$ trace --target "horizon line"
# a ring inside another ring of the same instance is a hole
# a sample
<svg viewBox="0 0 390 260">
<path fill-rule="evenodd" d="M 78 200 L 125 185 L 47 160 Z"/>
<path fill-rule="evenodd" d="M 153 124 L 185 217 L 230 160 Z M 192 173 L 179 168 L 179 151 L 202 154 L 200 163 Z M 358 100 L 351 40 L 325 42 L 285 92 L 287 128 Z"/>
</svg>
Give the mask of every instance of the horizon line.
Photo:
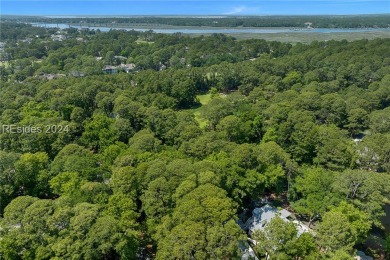
<svg viewBox="0 0 390 260">
<path fill-rule="evenodd" d="M 93 17 L 93 16 L 97 18 L 102 17 L 114 17 L 118 18 L 137 17 L 162 17 L 160 18 L 169 17 L 174 17 L 205 18 L 210 17 L 214 18 L 237 17 L 261 17 L 268 16 L 266 17 L 273 16 L 293 16 L 297 17 L 302 16 L 361 16 L 384 15 L 382 16 L 390 15 L 390 13 L 371 13 L 349 14 L 245 14 L 240 15 L 238 14 L 207 14 L 209 15 L 201 14 L 144 14 L 146 15 L 138 14 L 78 14 L 14 14 L 8 13 L 4 14 L 0 13 L 0 21 L 2 16 L 11 16 L 34 17 L 38 17 L 53 18 L 57 17 L 66 18 L 63 16 L 69 16 L 68 18 L 76 17 L 78 18 L 89 17 Z M 196 15 L 198 17 L 192 17 Z"/>
</svg>

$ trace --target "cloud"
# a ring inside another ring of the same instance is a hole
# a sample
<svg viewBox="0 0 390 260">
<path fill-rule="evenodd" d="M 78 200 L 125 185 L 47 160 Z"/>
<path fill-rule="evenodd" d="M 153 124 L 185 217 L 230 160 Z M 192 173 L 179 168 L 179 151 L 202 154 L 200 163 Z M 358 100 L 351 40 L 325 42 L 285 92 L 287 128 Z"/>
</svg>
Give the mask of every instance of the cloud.
<svg viewBox="0 0 390 260">
<path fill-rule="evenodd" d="M 224 15 L 228 15 L 245 14 L 251 14 L 255 13 L 259 11 L 259 7 L 255 7 L 241 6 L 234 6 L 236 7 L 232 7 L 230 10 L 223 13 Z"/>
<path fill-rule="evenodd" d="M 229 11 L 224 13 L 224 14 L 229 15 L 235 14 L 239 14 L 245 11 L 246 9 L 247 11 L 247 7 L 243 6 L 237 6 L 239 7 L 234 7 L 233 9 Z"/>
</svg>

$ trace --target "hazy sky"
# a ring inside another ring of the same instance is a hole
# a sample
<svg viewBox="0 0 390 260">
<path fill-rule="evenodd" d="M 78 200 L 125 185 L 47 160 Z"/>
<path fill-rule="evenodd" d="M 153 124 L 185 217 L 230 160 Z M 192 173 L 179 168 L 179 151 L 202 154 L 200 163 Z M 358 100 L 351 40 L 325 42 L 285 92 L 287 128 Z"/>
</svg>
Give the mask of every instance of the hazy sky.
<svg viewBox="0 0 390 260">
<path fill-rule="evenodd" d="M 164 0 L 144 1 L 123 0 L 115 1 L 95 1 L 91 0 L 83 1 L 74 1 L 52 0 L 40 1 L 0 0 L 0 14 L 7 14 L 30 15 L 279 15 L 277 14 L 285 15 L 290 14 L 294 15 L 303 14 L 363 14 L 390 13 L 390 0 L 385 1 L 343 0 L 327 1 L 323 0 L 301 1 L 281 1 L 277 0 L 271 1 L 249 1 L 227 0 L 207 1 L 203 0 L 193 1 L 162 1 Z"/>
</svg>

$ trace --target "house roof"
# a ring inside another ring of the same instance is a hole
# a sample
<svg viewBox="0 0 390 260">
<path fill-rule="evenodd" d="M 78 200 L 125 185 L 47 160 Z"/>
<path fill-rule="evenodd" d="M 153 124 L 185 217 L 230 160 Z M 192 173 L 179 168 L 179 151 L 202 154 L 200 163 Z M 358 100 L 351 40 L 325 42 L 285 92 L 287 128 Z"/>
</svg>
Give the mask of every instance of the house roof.
<svg viewBox="0 0 390 260">
<path fill-rule="evenodd" d="M 121 59 L 128 59 L 126 57 L 122 56 L 114 56 L 114 58 Z"/>
<path fill-rule="evenodd" d="M 279 212 L 281 216 L 281 217 L 286 218 L 290 216 L 291 216 L 291 212 L 288 211 L 284 209 L 280 210 Z"/>
<path fill-rule="evenodd" d="M 275 217 L 278 211 L 276 208 L 274 208 L 267 204 L 267 205 L 264 206 L 260 208 L 256 208 L 253 210 L 253 214 L 254 222 L 259 222 L 268 221 Z"/>
<path fill-rule="evenodd" d="M 104 70 L 113 69 L 117 69 L 117 67 L 116 66 L 106 65 L 105 65 L 103 69 Z"/>
<path fill-rule="evenodd" d="M 297 231 L 297 235 L 298 237 L 304 233 L 307 232 L 311 232 L 311 229 L 302 223 L 302 222 L 295 220 L 293 222 L 295 225 Z"/>
<path fill-rule="evenodd" d="M 290 220 L 286 219 L 292 214 L 290 212 L 284 209 L 280 210 L 267 204 L 266 205 L 260 208 L 255 208 L 252 213 L 252 217 L 245 223 L 245 227 L 247 230 L 248 228 L 250 233 L 256 230 L 263 230 L 267 224 L 268 223 L 275 217 L 278 216 L 283 220 L 287 222 Z"/>
<path fill-rule="evenodd" d="M 266 226 L 274 217 L 279 216 L 282 220 L 286 222 L 291 222 L 288 218 L 293 214 L 286 209 L 279 210 L 267 204 L 260 208 L 256 208 L 253 210 L 253 214 L 251 218 L 244 224 L 244 229 L 248 229 L 250 234 L 256 230 L 263 230 Z M 297 235 L 298 237 L 302 234 L 306 232 L 312 232 L 310 228 L 309 228 L 301 222 L 296 220 L 292 220 L 297 230 Z"/>
<path fill-rule="evenodd" d="M 133 63 L 128 63 L 130 64 L 121 64 L 120 67 L 127 69 L 125 68 L 130 69 L 135 69 L 136 67 L 137 66 Z"/>
</svg>

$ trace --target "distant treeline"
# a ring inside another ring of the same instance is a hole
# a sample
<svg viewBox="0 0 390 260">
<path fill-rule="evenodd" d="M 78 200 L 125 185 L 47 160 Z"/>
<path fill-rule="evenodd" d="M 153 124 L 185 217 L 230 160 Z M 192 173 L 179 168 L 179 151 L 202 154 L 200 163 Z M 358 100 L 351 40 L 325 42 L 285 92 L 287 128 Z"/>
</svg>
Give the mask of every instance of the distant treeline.
<svg viewBox="0 0 390 260">
<path fill-rule="evenodd" d="M 43 38 L 50 35 L 58 30 L 59 29 L 53 28 L 45 28 L 29 25 L 31 24 L 2 22 L 1 24 L 0 22 L 0 41 L 14 41 L 24 39 L 30 37 L 34 37 L 38 36 Z"/>
<path fill-rule="evenodd" d="M 390 26 L 390 14 L 382 14 L 380 15 L 371 15 L 323 16 L 272 16 L 254 17 L 255 16 L 246 17 L 242 16 L 238 17 L 227 16 L 229 17 L 199 17 L 195 18 L 191 17 L 136 17 L 120 18 L 112 17 L 100 18 L 96 17 L 84 18 L 58 18 L 36 17 L 23 17 L 19 16 L 9 17 L 3 17 L 3 19 L 17 19 L 25 21 L 36 22 L 59 23 L 86 23 L 105 24 L 109 23 L 120 24 L 154 24 L 180 26 L 200 26 L 223 27 L 306 27 L 310 22 L 312 27 L 321 28 L 352 28 L 375 27 L 380 27 L 385 28 Z"/>
<path fill-rule="evenodd" d="M 390 259 L 390 232 L 384 230 L 385 206 L 390 199 L 390 39 L 347 41 L 314 41 L 309 44 L 292 44 L 260 39 L 239 40 L 222 34 L 206 36 L 113 30 L 106 32 L 69 28 L 64 31 L 0 22 L 3 49 L 10 59 L 0 65 L 0 260 L 43 260 L 78 259 L 113 260 L 146 259 L 164 260 L 191 259 L 201 260 L 242 259 L 243 243 L 250 244 L 258 259 L 354 260 L 357 249 L 364 248 L 375 234 L 375 244 L 365 251 L 375 259 Z M 238 217 L 245 223 L 243 216 L 262 198 L 269 198 L 270 204 L 289 209 L 297 219 L 315 227 L 314 231 L 298 235 L 295 224 L 277 217 L 270 220 L 264 228 L 248 235 L 237 223 Z M 131 72 L 119 71 L 113 75 L 103 74 L 103 65 L 119 66 L 125 63 L 135 69 Z"/>
</svg>

